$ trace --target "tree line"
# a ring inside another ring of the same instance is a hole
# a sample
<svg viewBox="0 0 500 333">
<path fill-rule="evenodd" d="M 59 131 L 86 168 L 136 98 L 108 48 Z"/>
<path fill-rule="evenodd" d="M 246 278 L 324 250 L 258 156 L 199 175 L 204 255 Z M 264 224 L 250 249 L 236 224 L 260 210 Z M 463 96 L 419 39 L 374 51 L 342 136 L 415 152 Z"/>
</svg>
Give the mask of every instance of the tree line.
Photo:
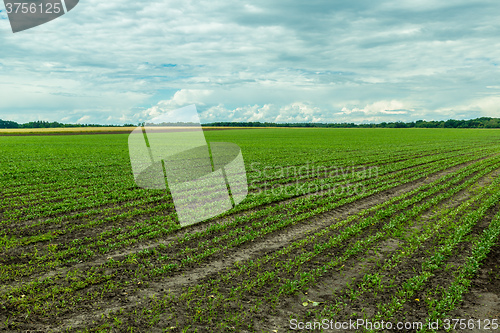
<svg viewBox="0 0 500 333">
<path fill-rule="evenodd" d="M 500 128 L 500 118 L 481 117 L 476 119 L 466 120 L 456 120 L 452 119 L 444 121 L 432 121 L 418 120 L 414 122 L 384 122 L 373 124 L 335 123 L 283 123 L 261 122 L 217 122 L 202 124 L 203 127 L 284 127 L 321 128 Z M 133 124 L 115 125 L 85 124 L 66 124 L 57 122 L 37 121 L 20 124 L 13 121 L 8 121 L 0 119 L 0 128 L 4 129 L 9 128 L 51 128 L 74 127 L 129 127 L 138 126 Z M 161 124 L 165 126 L 193 126 L 193 123 L 177 123 Z M 140 126 L 145 124 L 143 122 L 137 125 Z"/>
<path fill-rule="evenodd" d="M 67 124 L 56 122 L 41 121 L 37 121 L 20 124 L 16 122 L 12 121 L 8 121 L 0 119 L 0 128 L 4 129 L 11 128 L 15 128 L 13 129 L 20 128 L 55 128 L 78 127 L 115 127 L 136 126 L 132 124 L 116 125 L 111 125 L 89 124 Z"/>
<path fill-rule="evenodd" d="M 259 122 L 217 122 L 205 124 L 201 126 L 210 127 L 294 127 L 301 127 L 340 128 L 500 128 L 500 118 L 481 117 L 476 119 L 466 120 L 456 120 L 452 119 L 444 121 L 432 121 L 418 120 L 414 122 L 384 122 L 373 124 L 337 123 L 281 123 Z"/>
</svg>

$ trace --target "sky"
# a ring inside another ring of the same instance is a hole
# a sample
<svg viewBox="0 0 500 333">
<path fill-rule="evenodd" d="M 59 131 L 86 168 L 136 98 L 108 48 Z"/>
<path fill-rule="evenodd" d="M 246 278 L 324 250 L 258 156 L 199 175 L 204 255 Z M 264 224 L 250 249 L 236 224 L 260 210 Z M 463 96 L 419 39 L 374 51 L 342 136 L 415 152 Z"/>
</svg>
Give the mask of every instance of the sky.
<svg viewBox="0 0 500 333">
<path fill-rule="evenodd" d="M 500 4 L 499 0 L 451 1 L 409 0 L 348 1 L 320 0 L 189 1 L 151 0 L 147 1 L 81 0 L 76 7 L 65 15 L 43 25 L 13 34 L 2 2 L 0 6 L 0 119 L 22 122 L 41 120 L 69 123 L 136 124 L 175 109 L 195 103 L 203 123 L 222 121 L 316 122 L 342 122 L 371 123 L 395 121 L 470 119 L 483 116 L 500 117 Z"/>
</svg>

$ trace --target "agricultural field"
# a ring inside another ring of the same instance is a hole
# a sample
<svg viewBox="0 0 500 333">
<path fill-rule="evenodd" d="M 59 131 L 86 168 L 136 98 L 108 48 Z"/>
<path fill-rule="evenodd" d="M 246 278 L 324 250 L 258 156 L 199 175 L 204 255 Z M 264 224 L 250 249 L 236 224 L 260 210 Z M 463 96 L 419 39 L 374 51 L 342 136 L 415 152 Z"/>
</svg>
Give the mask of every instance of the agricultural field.
<svg viewBox="0 0 500 333">
<path fill-rule="evenodd" d="M 3 135 L 21 136 L 26 135 L 60 135 L 89 134 L 126 134 L 131 132 L 136 127 L 56 127 L 54 128 L 0 128 L 0 136 Z M 204 131 L 216 130 L 237 129 L 239 127 L 221 127 L 211 126 L 209 127 L 205 127 Z M 182 127 L 176 126 L 176 128 L 181 128 L 185 129 L 187 127 Z"/>
<path fill-rule="evenodd" d="M 220 216 L 181 229 L 169 191 L 141 189 L 134 183 L 127 144 L 128 134 L 0 136 L 0 331 L 15 332 L 251 332 L 328 331 L 325 325 L 337 332 L 396 331 L 397 322 L 407 325 L 398 331 L 410 332 L 447 331 L 464 332 L 496 331 L 500 322 L 500 131 L 481 129 L 280 129 L 206 131 L 207 142 L 231 142 L 240 146 L 246 166 L 249 196 L 240 204 Z M 349 321 L 392 322 L 393 330 L 372 326 L 336 326 Z"/>
<path fill-rule="evenodd" d="M 62 134 L 99 133 L 110 133 L 131 132 L 135 127 L 68 127 L 66 128 L 60 127 L 58 128 L 16 128 L 0 129 L 0 135 L 19 135 L 42 134 Z"/>
</svg>

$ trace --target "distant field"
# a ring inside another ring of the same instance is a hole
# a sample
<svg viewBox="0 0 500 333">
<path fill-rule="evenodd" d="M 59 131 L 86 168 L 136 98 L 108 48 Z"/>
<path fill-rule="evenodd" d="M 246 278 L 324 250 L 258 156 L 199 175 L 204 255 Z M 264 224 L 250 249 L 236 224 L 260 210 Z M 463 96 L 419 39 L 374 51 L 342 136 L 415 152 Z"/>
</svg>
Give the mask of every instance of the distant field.
<svg viewBox="0 0 500 333">
<path fill-rule="evenodd" d="M 388 323 L 415 323 L 398 331 L 425 332 L 416 323 L 435 323 L 454 332 L 465 331 L 461 325 L 494 329 L 500 315 L 500 130 L 413 129 L 244 129 L 206 132 L 207 142 L 232 142 L 240 145 L 245 161 L 250 193 L 240 205 L 225 214 L 186 228 L 179 227 L 171 195 L 166 191 L 140 189 L 135 185 L 128 154 L 127 134 L 0 136 L 0 329 L 12 332 L 36 330 L 48 332 L 285 332 L 326 320 L 331 323 L 362 319 Z M 364 331 L 347 327 L 336 332 Z M 459 317 L 463 322 L 447 321 Z"/>
<path fill-rule="evenodd" d="M 0 129 L 0 135 L 13 135 L 17 134 L 24 135 L 32 135 L 55 134 L 80 134 L 84 133 L 93 134 L 103 133 L 110 134 L 119 132 L 120 133 L 128 133 L 134 130 L 136 127 L 76 127 L 72 128 L 34 128 L 12 129 Z M 204 131 L 218 130 L 241 129 L 248 129 L 241 127 L 204 127 Z M 170 129 L 192 129 L 192 127 L 167 127 Z"/>
<path fill-rule="evenodd" d="M 0 134 L 10 134 L 14 133 L 19 134 L 30 134 L 34 133 L 38 134 L 51 133 L 70 133 L 93 132 L 130 132 L 136 127 L 77 127 L 73 128 L 35 128 L 13 129 L 0 129 Z"/>
</svg>

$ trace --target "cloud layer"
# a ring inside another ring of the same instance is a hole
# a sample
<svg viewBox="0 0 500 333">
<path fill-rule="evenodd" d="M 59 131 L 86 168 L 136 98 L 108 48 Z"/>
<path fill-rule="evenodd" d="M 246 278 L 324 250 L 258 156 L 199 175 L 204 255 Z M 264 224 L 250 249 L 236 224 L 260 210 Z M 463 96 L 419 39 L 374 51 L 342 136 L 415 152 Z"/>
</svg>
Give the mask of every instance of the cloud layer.
<svg viewBox="0 0 500 333">
<path fill-rule="evenodd" d="M 423 119 L 473 118 L 479 116 L 500 116 L 500 87 L 498 82 L 500 57 L 500 26 L 497 22 L 500 2 L 493 0 L 438 2 L 429 0 L 335 1 L 217 1 L 154 1 L 131 3 L 114 0 L 101 1 L 85 0 L 66 15 L 42 26 L 15 34 L 11 33 L 4 7 L 0 9 L 0 118 L 18 121 L 41 120 L 116 124 L 143 121 L 162 112 L 195 103 L 203 121 L 355 122 L 405 121 Z"/>
</svg>

